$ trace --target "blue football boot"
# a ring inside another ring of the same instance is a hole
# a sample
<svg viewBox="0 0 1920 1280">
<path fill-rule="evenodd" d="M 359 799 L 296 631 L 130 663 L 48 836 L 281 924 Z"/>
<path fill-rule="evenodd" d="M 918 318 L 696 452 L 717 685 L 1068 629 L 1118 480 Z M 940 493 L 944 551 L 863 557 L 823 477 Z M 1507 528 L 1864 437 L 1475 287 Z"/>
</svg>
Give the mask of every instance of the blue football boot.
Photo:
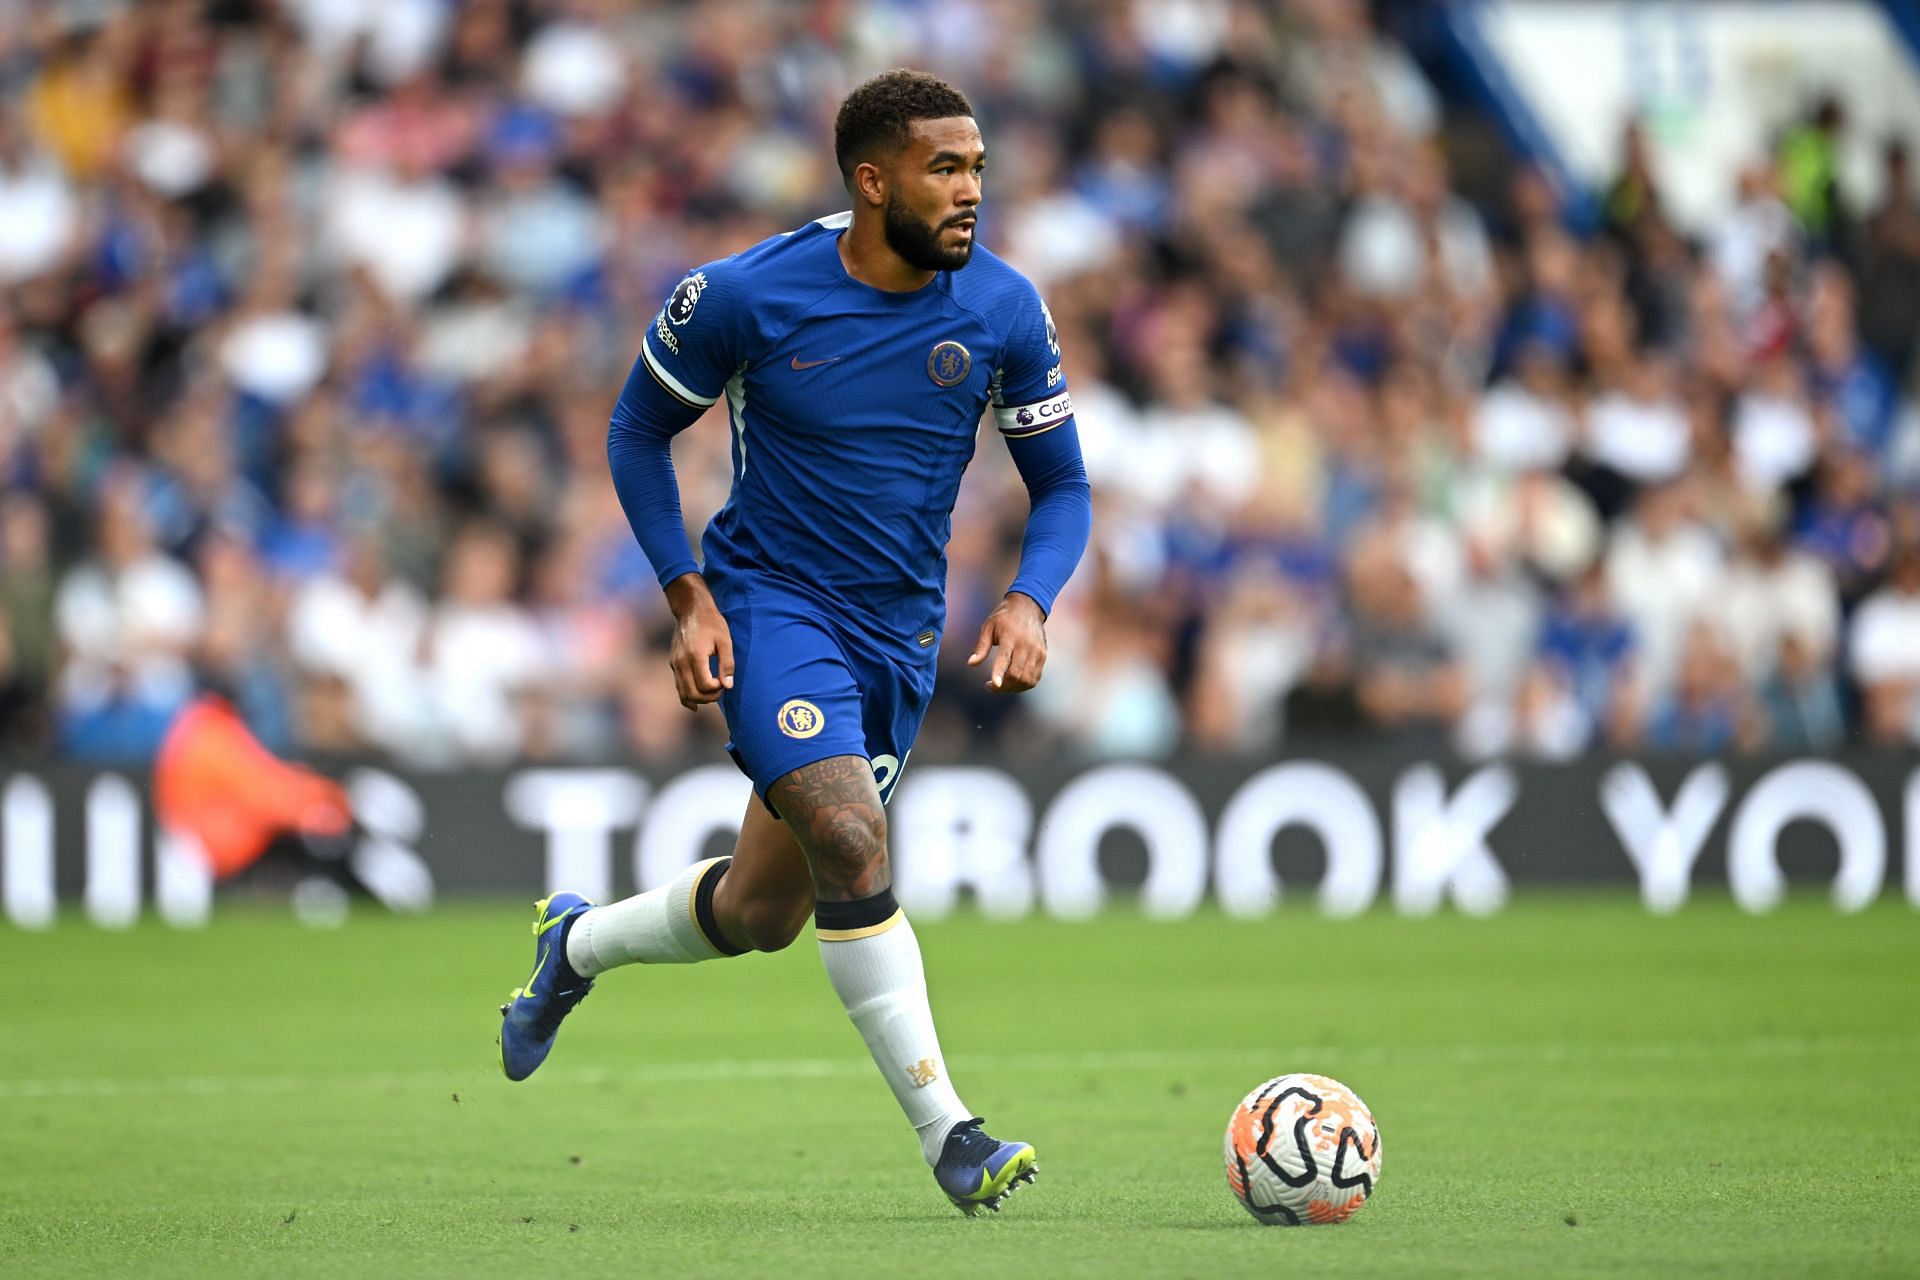
<svg viewBox="0 0 1920 1280">
<path fill-rule="evenodd" d="M 566 939 L 573 923 L 593 905 L 575 893 L 560 893 L 536 903 L 537 915 L 532 929 L 536 937 L 536 966 L 524 985 L 514 990 L 501 1009 L 503 1023 L 499 1040 L 503 1070 L 510 1080 L 523 1080 L 532 1074 L 547 1057 L 562 1019 L 591 991 L 594 982 L 577 974 L 566 960 Z"/>
<path fill-rule="evenodd" d="M 981 1118 L 973 1118 L 955 1127 L 947 1137 L 934 1173 L 938 1184 L 957 1208 L 971 1217 L 985 1210 L 1000 1211 L 1000 1202 L 1020 1184 L 1032 1182 L 1038 1172 L 1034 1147 L 1021 1142 L 1003 1142 L 984 1133 Z"/>
</svg>

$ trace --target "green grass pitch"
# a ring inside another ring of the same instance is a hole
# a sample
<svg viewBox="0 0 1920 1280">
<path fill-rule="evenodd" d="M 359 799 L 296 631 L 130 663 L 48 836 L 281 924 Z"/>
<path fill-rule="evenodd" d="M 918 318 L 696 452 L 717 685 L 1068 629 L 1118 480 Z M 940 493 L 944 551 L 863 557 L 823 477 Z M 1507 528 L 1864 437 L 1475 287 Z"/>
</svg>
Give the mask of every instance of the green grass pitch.
<svg viewBox="0 0 1920 1280">
<path fill-rule="evenodd" d="M 508 1085 L 496 1065 L 497 1005 L 531 962 L 525 905 L 454 905 L 418 921 L 358 915 L 341 931 L 311 932 L 264 908 L 229 910 L 204 932 L 0 931 L 9 994 L 0 1045 L 0 1271 L 9 1276 L 110 1275 L 991 1276 L 1861 1276 L 1920 1275 L 1920 915 L 1891 900 L 1851 919 L 1810 898 L 1753 919 L 1708 896 L 1671 918 L 1651 918 L 1624 896 L 1522 897 L 1500 917 L 1324 921 L 1295 906 L 1261 922 L 1151 922 L 1121 911 L 1089 923 L 949 921 L 920 927 L 940 1026 L 960 1091 L 997 1132 L 1036 1143 L 1042 1176 L 995 1217 L 964 1220 L 939 1197 L 895 1108 L 823 978 L 810 937 L 782 956 L 612 973 L 566 1027 L 553 1060 L 528 1084 Z M 1297 1069 L 1337 1075 L 1366 1098 L 1383 1128 L 1384 1172 L 1374 1198 L 1349 1225 L 1295 1230 L 1260 1228 L 1231 1199 L 1221 1172 L 1220 1135 L 1232 1104 L 1262 1078 Z"/>
</svg>

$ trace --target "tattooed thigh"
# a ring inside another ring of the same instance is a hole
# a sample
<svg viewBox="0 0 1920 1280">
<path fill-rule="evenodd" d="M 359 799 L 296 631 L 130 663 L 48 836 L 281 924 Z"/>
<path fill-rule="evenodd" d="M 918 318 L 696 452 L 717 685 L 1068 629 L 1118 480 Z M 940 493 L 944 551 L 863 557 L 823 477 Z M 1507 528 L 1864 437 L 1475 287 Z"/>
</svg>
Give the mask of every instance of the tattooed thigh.
<svg viewBox="0 0 1920 1280">
<path fill-rule="evenodd" d="M 769 787 L 769 797 L 807 855 L 818 898 L 823 901 L 854 901 L 890 888 L 886 818 L 871 765 L 863 757 L 848 755 L 818 761 L 782 776 Z"/>
</svg>

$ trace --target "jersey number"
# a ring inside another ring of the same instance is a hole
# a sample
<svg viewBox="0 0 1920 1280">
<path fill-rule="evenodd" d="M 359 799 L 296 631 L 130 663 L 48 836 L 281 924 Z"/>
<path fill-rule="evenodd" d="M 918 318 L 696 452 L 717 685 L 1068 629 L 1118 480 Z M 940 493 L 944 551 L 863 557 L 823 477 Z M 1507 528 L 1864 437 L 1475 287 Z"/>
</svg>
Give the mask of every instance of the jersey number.
<svg viewBox="0 0 1920 1280">
<path fill-rule="evenodd" d="M 874 772 L 876 786 L 883 804 L 890 800 L 891 791 L 897 782 L 911 753 L 909 749 L 906 757 L 897 757 L 891 754 L 883 754 L 875 757 L 869 762 Z"/>
</svg>

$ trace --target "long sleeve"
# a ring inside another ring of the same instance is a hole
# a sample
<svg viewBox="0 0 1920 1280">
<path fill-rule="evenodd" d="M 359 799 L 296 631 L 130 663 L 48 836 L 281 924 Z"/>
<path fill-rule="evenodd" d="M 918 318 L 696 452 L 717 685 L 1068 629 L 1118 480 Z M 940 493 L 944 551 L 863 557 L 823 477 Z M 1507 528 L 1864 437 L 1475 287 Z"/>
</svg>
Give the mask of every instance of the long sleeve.
<svg viewBox="0 0 1920 1280">
<path fill-rule="evenodd" d="M 1008 447 L 1029 494 L 1031 507 L 1024 535 L 1018 572 L 1009 590 L 1029 595 L 1050 615 L 1057 596 L 1074 571 L 1088 543 L 1091 529 L 1091 491 L 1072 419 L 1054 428 L 1032 436 L 1007 439 Z"/>
<path fill-rule="evenodd" d="M 671 438 L 696 420 L 719 396 L 728 378 L 745 357 L 741 353 L 742 313 L 727 262 L 711 263 L 685 277 L 675 289 L 643 337 L 642 346 L 610 419 L 607 446 L 612 479 L 627 518 L 662 587 L 699 567 L 690 550 L 671 455 Z"/>
<path fill-rule="evenodd" d="M 1060 358 L 1060 344 L 1052 317 L 1030 284 L 1024 284 L 1024 294 L 1013 303 L 1007 344 L 991 385 L 992 416 L 1028 490 L 1031 504 L 1017 576 L 1009 589 L 1030 596 L 1050 615 L 1057 595 L 1069 579 L 1087 545 L 1091 529 L 1091 496 Z"/>
<path fill-rule="evenodd" d="M 703 414 L 704 407 L 687 404 L 663 388 L 647 368 L 644 354 L 636 363 L 612 413 L 607 440 L 607 452 L 614 486 L 631 528 L 663 588 L 674 579 L 700 569 L 692 555 L 682 513 L 671 451 L 671 438 Z"/>
</svg>

